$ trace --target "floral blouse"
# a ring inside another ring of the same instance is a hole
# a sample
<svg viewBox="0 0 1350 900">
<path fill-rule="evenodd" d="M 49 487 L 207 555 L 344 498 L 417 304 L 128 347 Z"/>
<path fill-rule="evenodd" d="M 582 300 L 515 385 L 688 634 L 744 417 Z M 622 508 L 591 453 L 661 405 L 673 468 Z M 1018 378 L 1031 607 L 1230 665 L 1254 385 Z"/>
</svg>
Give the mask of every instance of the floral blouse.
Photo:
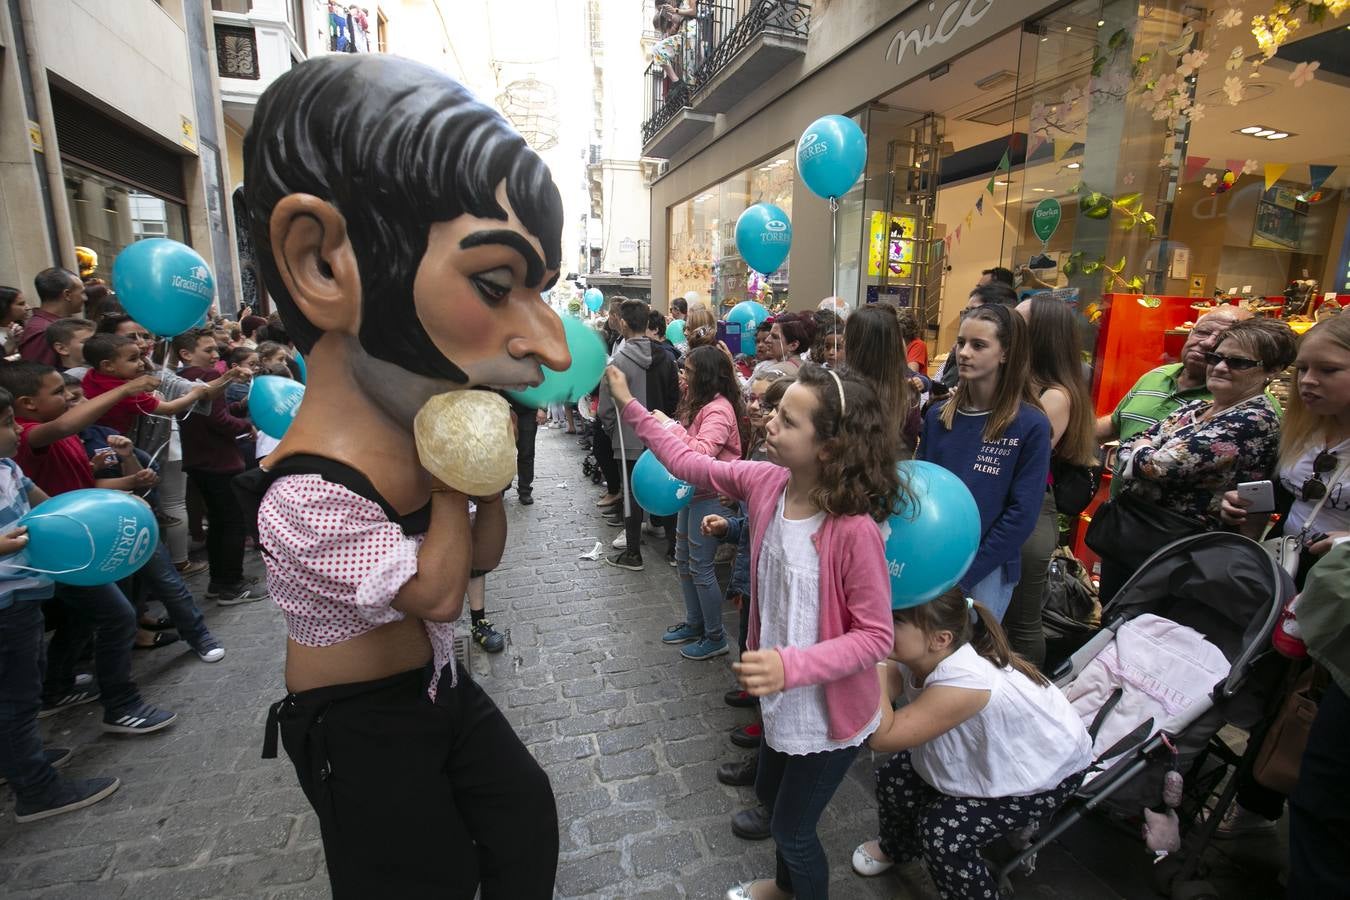
<svg viewBox="0 0 1350 900">
<path fill-rule="evenodd" d="M 1198 400 L 1185 405 L 1135 438 L 1138 449 L 1122 448 L 1116 474 L 1123 479 L 1123 489 L 1162 507 L 1217 527 L 1220 522 L 1218 514 L 1221 497 L 1240 483 L 1268 478 L 1277 460 L 1281 418 L 1264 394 L 1258 394 L 1204 422 L 1198 418 L 1212 407 L 1212 400 Z"/>
</svg>

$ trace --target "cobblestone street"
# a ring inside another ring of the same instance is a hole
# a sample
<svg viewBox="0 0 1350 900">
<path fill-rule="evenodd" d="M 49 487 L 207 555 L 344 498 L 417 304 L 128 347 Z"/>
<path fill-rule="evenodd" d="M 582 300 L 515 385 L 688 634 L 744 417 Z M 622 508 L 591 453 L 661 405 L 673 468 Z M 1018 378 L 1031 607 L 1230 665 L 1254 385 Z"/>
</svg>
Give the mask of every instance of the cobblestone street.
<svg viewBox="0 0 1350 900">
<path fill-rule="evenodd" d="M 646 572 L 631 573 L 577 557 L 617 533 L 594 514 L 595 490 L 580 472 L 581 453 L 572 437 L 541 429 L 535 506 L 523 507 L 508 496 L 511 535 L 505 561 L 488 582 L 488 615 L 511 636 L 507 652 L 491 657 L 475 651 L 470 665 L 547 770 L 558 799 L 562 846 L 556 892 L 563 897 L 719 897 L 736 881 L 773 873 L 773 842 L 749 843 L 732 836 L 728 816 L 751 802 L 751 790 L 725 787 L 714 779 L 715 765 L 747 753 L 730 745 L 728 731 L 748 720 L 748 712 L 724 706 L 721 694 L 732 685 L 727 657 L 708 663 L 687 662 L 657 639 L 682 608 L 673 572 L 654 546 L 646 555 Z M 76 747 L 69 774 L 117 774 L 124 784 L 113 797 L 88 809 L 24 826 L 15 826 L 9 792 L 0 788 L 0 893 L 10 897 L 74 898 L 327 897 L 328 891 L 317 824 L 285 759 L 262 760 L 259 754 L 267 705 L 281 696 L 285 628 L 277 608 L 266 603 L 223 610 L 208 604 L 204 613 L 229 654 L 220 665 L 204 665 L 178 647 L 136 655 L 136 676 L 148 701 L 179 712 L 180 722 L 161 734 L 137 739 L 100 735 L 98 704 L 82 706 L 41 722 L 47 744 Z M 1074 898 L 1148 897 L 1148 862 L 1141 844 L 1091 823 L 1066 843 L 1042 854 L 1036 875 L 1018 882 L 1018 896 Z M 834 870 L 833 897 L 933 897 L 913 866 L 865 882 L 851 872 L 848 855 L 876 830 L 872 784 L 873 755 L 864 751 L 828 809 L 820 827 Z M 1264 869 L 1255 894 L 1236 889 L 1223 896 L 1274 896 L 1278 888 Z"/>
</svg>

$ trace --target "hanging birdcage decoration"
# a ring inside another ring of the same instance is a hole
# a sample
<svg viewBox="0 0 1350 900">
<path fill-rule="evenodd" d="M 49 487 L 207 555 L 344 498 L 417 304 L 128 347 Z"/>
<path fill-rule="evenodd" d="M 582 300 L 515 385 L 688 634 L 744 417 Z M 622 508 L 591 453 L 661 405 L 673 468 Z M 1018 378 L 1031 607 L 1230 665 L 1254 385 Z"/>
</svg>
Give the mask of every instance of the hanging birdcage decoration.
<svg viewBox="0 0 1350 900">
<path fill-rule="evenodd" d="M 510 82 L 497 98 L 498 107 L 527 142 L 530 147 L 536 151 L 548 150 L 558 144 L 558 122 L 556 116 L 556 96 L 553 87 L 534 78 L 530 77 Z"/>
</svg>

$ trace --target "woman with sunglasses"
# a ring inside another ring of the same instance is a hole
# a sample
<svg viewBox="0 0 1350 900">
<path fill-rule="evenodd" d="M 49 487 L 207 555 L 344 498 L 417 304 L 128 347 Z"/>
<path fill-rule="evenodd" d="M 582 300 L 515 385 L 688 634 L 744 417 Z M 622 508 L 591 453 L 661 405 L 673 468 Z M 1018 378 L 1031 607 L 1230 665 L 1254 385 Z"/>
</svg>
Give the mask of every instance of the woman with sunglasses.
<svg viewBox="0 0 1350 900">
<path fill-rule="evenodd" d="M 1206 385 L 1213 398 L 1188 403 L 1120 449 L 1115 475 L 1122 482 L 1122 491 L 1194 522 L 1196 533 L 1220 527 L 1219 509 L 1222 496 L 1240 483 L 1264 479 L 1276 461 L 1280 430 L 1280 415 L 1264 392 L 1271 380 L 1295 359 L 1296 336 L 1286 323 L 1271 319 L 1250 319 L 1231 326 L 1215 350 L 1206 354 L 1207 372 Z M 1131 567 L 1119 560 L 1103 554 L 1100 587 L 1102 603 L 1106 603 L 1132 574 Z"/>
<path fill-rule="evenodd" d="M 1350 459 L 1350 316 L 1340 316 L 1318 323 L 1301 338 L 1295 363 L 1296 384 L 1287 401 L 1279 451 L 1277 508 L 1288 508 L 1282 519 L 1283 534 L 1301 536 L 1304 549 L 1297 580 L 1300 589 L 1309 566 L 1327 552 L 1336 538 L 1350 535 L 1350 477 L 1345 468 Z M 1248 515 L 1249 501 L 1230 490 L 1224 497 L 1219 515 L 1226 524 L 1258 534 L 1267 520 L 1264 515 Z M 1320 502 L 1315 518 L 1310 518 Z"/>
</svg>

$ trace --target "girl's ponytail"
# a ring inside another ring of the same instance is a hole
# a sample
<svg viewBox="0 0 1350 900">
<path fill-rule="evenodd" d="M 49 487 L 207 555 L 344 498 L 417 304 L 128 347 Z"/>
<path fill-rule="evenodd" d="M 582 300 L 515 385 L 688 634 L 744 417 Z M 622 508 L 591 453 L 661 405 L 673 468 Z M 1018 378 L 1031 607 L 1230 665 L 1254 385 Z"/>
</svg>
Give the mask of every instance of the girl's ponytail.
<svg viewBox="0 0 1350 900">
<path fill-rule="evenodd" d="M 953 634 L 952 650 L 956 650 L 966 643 L 970 643 L 978 654 L 1000 668 L 1011 667 L 1042 687 L 1049 686 L 1050 682 L 1036 667 L 1013 651 L 1000 624 L 990 611 L 982 604 L 968 600 L 961 588 L 952 588 L 941 596 L 927 603 L 894 612 L 894 620 L 909 623 L 929 635 L 944 630 Z"/>
<path fill-rule="evenodd" d="M 970 642 L 978 654 L 1001 668 L 1010 666 L 1040 686 L 1049 686 L 1050 682 L 1036 667 L 1013 651 L 1000 624 L 989 609 L 979 602 L 972 605 L 973 619 Z"/>
</svg>

